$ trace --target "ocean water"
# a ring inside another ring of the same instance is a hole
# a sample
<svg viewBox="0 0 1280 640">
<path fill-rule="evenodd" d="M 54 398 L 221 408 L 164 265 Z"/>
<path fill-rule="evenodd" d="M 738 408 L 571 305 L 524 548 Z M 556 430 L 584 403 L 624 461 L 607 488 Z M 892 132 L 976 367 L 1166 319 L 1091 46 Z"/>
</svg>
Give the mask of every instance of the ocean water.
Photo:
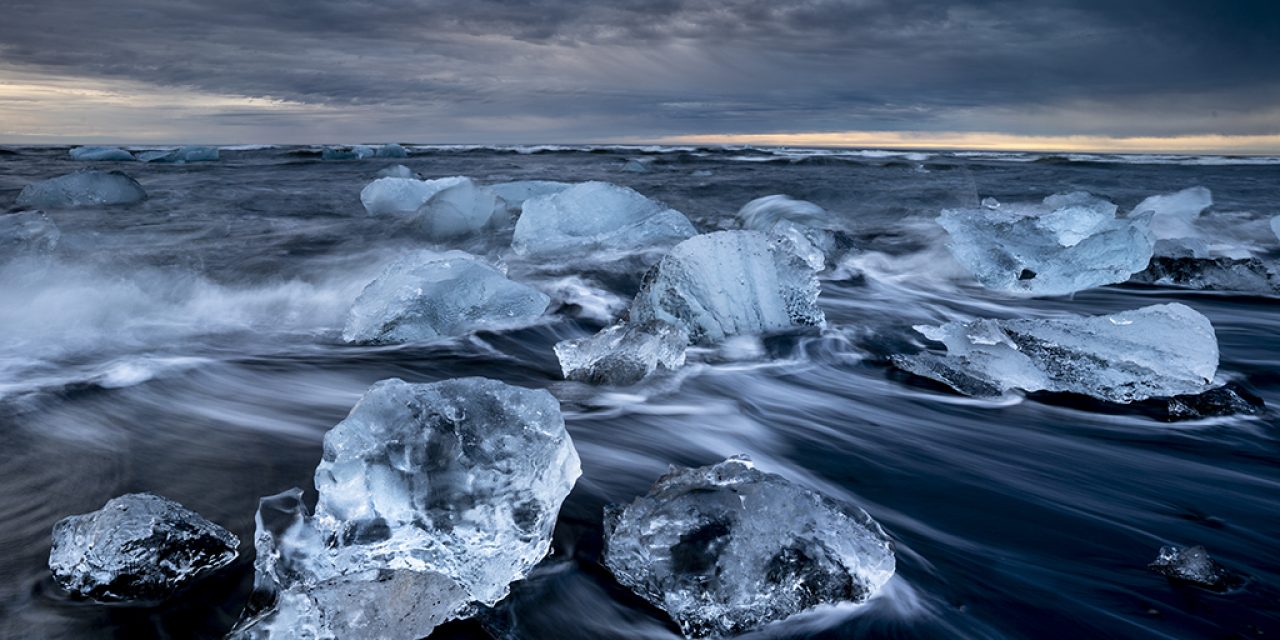
<svg viewBox="0 0 1280 640">
<path fill-rule="evenodd" d="M 549 390 L 559 398 L 585 472 L 560 514 L 552 555 L 498 607 L 477 619 L 445 625 L 433 638 L 677 638 L 674 624 L 614 581 L 600 563 L 602 507 L 641 495 L 669 465 L 702 465 L 745 452 L 761 467 L 866 509 L 897 542 L 898 574 L 881 595 L 862 607 L 826 609 L 768 627 L 757 638 L 1253 638 L 1280 635 L 1280 298 L 1121 285 L 1050 299 L 1011 299 L 976 287 L 948 256 L 933 218 L 945 207 L 976 205 L 983 196 L 1016 202 L 1083 188 L 1129 208 L 1147 196 L 1202 184 L 1216 199 L 1201 225 L 1218 241 L 1275 258 L 1280 252 L 1266 220 L 1280 212 L 1280 158 L 1002 154 L 677 147 L 414 147 L 408 160 L 321 161 L 313 148 L 250 146 L 224 149 L 219 162 L 178 165 L 73 162 L 62 148 L 0 148 L 0 208 L 9 209 L 24 184 L 86 167 L 126 170 L 152 197 L 136 206 L 48 212 L 64 234 L 54 255 L 0 265 L 0 638 L 220 638 L 237 619 L 251 588 L 253 518 L 258 498 L 298 485 L 309 490 L 323 435 L 374 381 L 395 376 L 418 383 L 474 374 Z M 572 257 L 530 260 L 510 254 L 510 229 L 450 246 L 504 261 L 513 277 L 541 288 L 555 299 L 552 313 L 536 327 L 427 345 L 382 347 L 345 346 L 339 336 L 348 306 L 387 261 L 427 243 L 382 219 L 365 217 L 358 193 L 385 166 L 402 163 L 427 177 L 467 175 L 486 182 L 526 179 L 604 180 L 629 186 L 686 213 L 702 231 L 734 227 L 737 208 L 757 197 L 779 193 L 819 203 L 857 239 L 858 251 L 822 283 L 828 329 L 694 353 L 686 369 L 622 389 L 563 382 L 551 347 L 559 340 L 591 334 L 624 308 L 642 276 L 643 259 L 587 269 Z M 1184 302 L 1212 319 L 1222 349 L 1221 378 L 1245 385 L 1268 403 L 1265 414 L 1170 424 L 1133 410 L 1054 395 L 971 400 L 890 368 L 887 356 L 920 347 L 911 325 L 961 319 L 1107 313 L 1170 301 Z M 53 584 L 46 567 L 51 525 L 64 516 L 97 509 L 112 496 L 135 491 L 160 492 L 234 531 L 243 542 L 236 564 L 159 607 L 97 606 L 71 601 Z M 1145 568 L 1163 544 L 1203 544 L 1223 565 L 1246 577 L 1243 587 L 1223 595 L 1174 585 Z M 645 159 L 649 172 L 623 171 L 628 159 Z"/>
</svg>

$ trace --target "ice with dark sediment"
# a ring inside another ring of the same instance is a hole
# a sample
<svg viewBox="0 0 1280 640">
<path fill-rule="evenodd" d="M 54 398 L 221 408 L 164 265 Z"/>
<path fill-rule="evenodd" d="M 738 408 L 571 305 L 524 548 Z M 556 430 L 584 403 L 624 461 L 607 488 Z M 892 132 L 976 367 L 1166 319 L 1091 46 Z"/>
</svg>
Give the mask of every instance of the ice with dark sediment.
<svg viewBox="0 0 1280 640">
<path fill-rule="evenodd" d="M 1128 218 L 1116 219 L 1116 205 L 1083 192 L 1049 196 L 1040 204 L 1001 203 L 997 208 L 946 209 L 937 220 L 949 235 L 948 246 L 955 257 L 985 287 L 1023 296 L 1056 296 L 1128 280 L 1131 275 L 1145 269 L 1153 253 L 1155 238 L 1150 228 L 1152 212 L 1140 212 Z"/>
<path fill-rule="evenodd" d="M 623 507 L 606 508 L 604 563 L 620 583 L 670 615 L 687 637 L 728 636 L 743 633 L 822 605 L 863 602 L 877 593 L 896 572 L 893 544 L 879 525 L 862 510 L 792 483 L 781 476 L 760 472 L 746 458 L 732 458 L 710 467 L 672 470 L 657 481 L 648 494 Z"/>
<path fill-rule="evenodd" d="M 124 495 L 110 500 L 98 511 L 64 518 L 54 526 L 49 565 L 55 580 L 67 591 L 77 596 L 104 602 L 151 602 L 163 600 L 202 575 L 227 565 L 237 557 L 239 541 L 236 536 L 176 502 L 156 495 L 141 493 Z"/>
<path fill-rule="evenodd" d="M 115 147 L 91 146 L 80 147 L 72 148 L 69 152 L 70 157 L 75 160 L 84 161 L 134 161 L 135 157 L 128 151 Z"/>
<path fill-rule="evenodd" d="M 1172 302 L 1109 315 L 1060 317 L 1047 319 L 980 320 L 915 327 L 923 336 L 946 345 L 945 355 L 931 352 L 895 356 L 892 362 L 906 371 L 947 384 L 966 395 L 996 396 L 1010 390 L 1066 392 L 1087 395 L 1111 402 L 1126 403 L 1149 398 L 1201 393 L 1209 389 L 1218 368 L 1219 352 L 1215 333 L 1209 319 L 1186 305 Z"/>
<path fill-rule="evenodd" d="M 59 228 L 47 215 L 40 211 L 24 211 L 8 214 L 0 214 L 0 261 L 21 255 L 27 255 L 47 253 L 53 250 L 57 245 L 61 236 Z"/>
<path fill-rule="evenodd" d="M 23 188 L 16 201 L 17 206 L 54 209 L 133 204 L 146 200 L 147 194 L 140 184 L 122 172 L 85 170 L 33 183 Z"/>
<path fill-rule="evenodd" d="M 721 231 L 693 237 L 677 245 L 646 275 L 630 309 L 630 321 L 639 324 L 662 322 L 682 328 L 694 344 L 713 344 L 735 335 L 772 333 L 807 326 L 825 326 L 825 317 L 817 303 L 820 287 L 815 271 L 809 264 L 775 239 L 757 231 Z"/>
<path fill-rule="evenodd" d="M 822 270 L 837 250 L 837 238 L 831 227 L 830 215 L 819 206 L 808 201 L 798 200 L 782 194 L 776 194 L 755 199 L 744 205 L 737 214 L 746 229 L 763 232 L 783 239 L 792 249 L 816 270 Z"/>
<path fill-rule="evenodd" d="M 1190 584 L 1212 590 L 1226 590 L 1235 580 L 1235 576 L 1217 564 L 1204 547 L 1199 545 L 1185 548 L 1170 546 L 1161 547 L 1156 560 L 1148 565 L 1150 569 L 1176 582 Z"/>
<path fill-rule="evenodd" d="M 637 383 L 660 369 L 675 370 L 684 365 L 688 337 L 682 329 L 668 323 L 654 322 L 638 326 L 628 323 L 620 323 L 609 327 L 590 337 L 559 342 L 554 347 L 564 378 L 597 384 L 623 385 Z"/>
<path fill-rule="evenodd" d="M 363 205 L 370 216 L 390 216 L 411 217 L 417 215 L 418 210 L 434 195 L 444 189 L 461 183 L 470 179 L 464 177 L 457 176 L 427 180 L 399 177 L 384 177 L 376 179 L 362 189 L 360 196 Z"/>
<path fill-rule="evenodd" d="M 364 289 L 350 310 L 343 334 L 344 341 L 358 343 L 395 343 L 431 341 L 481 330 L 495 330 L 525 326 L 536 322 L 547 308 L 551 298 L 532 287 L 509 280 L 502 271 L 473 255 L 461 251 L 437 252 L 419 251 L 403 256 L 387 266 L 379 276 Z"/>
<path fill-rule="evenodd" d="M 580 462 L 554 397 L 544 390 L 526 389 L 483 378 L 465 378 L 415 385 L 394 378 L 374 384 L 345 419 L 324 436 L 324 455 L 314 475 L 318 499 L 314 515 L 308 517 L 299 489 L 262 500 L 258 516 L 255 600 L 270 603 L 263 611 L 250 611 L 234 635 L 243 638 L 379 638 L 411 640 L 427 636 L 440 622 L 471 615 L 477 607 L 494 605 L 547 554 L 559 508 L 580 475 Z"/>
<path fill-rule="evenodd" d="M 1213 257 L 1173 256 L 1155 255 L 1151 260 L 1147 268 L 1131 277 L 1131 282 L 1191 289 L 1263 293 L 1280 293 L 1280 268 L 1275 263 L 1254 257 L 1241 259 L 1218 256 Z"/>
<path fill-rule="evenodd" d="M 584 182 L 557 192 L 525 200 L 514 233 L 512 247 L 520 255 L 563 255 L 571 253 L 581 258 L 588 258 L 602 254 L 668 247 L 696 234 L 693 224 L 683 214 L 628 188 L 604 182 Z"/>
<path fill-rule="evenodd" d="M 1280 241 L 1280 215 L 1279 215 L 1272 218 L 1270 222 L 1270 226 L 1273 233 Z"/>
<path fill-rule="evenodd" d="M 377 173 L 377 177 L 413 179 L 418 180 L 422 180 L 422 176 L 405 165 L 393 165 L 382 169 Z"/>
<path fill-rule="evenodd" d="M 140 154 L 138 159 L 144 162 L 183 164 L 187 163 L 216 161 L 220 159 L 219 149 L 215 147 L 199 146 L 187 146 L 176 149 L 170 150 L 159 150 L 147 151 Z"/>
</svg>

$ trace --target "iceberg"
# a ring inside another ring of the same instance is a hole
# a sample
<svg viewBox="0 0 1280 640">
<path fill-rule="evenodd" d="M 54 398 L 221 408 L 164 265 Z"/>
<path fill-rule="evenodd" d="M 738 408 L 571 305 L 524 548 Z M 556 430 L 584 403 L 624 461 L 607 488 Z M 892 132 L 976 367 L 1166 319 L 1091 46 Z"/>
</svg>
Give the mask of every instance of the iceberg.
<svg viewBox="0 0 1280 640">
<path fill-rule="evenodd" d="M 482 378 L 462 378 L 414 385 L 394 378 L 373 384 L 346 418 L 325 435 L 323 457 L 314 475 L 318 500 L 314 515 L 308 517 L 298 489 L 263 500 L 257 518 L 256 601 L 270 603 L 264 611 L 251 611 L 234 635 L 241 638 L 375 638 L 413 640 L 425 637 L 441 622 L 471 615 L 478 606 L 493 606 L 548 553 L 559 509 L 580 475 L 580 462 L 554 397 L 546 391 L 525 389 Z"/>
<path fill-rule="evenodd" d="M 953 209 L 943 211 L 938 221 L 950 236 L 948 245 L 953 255 L 985 287 L 1023 296 L 1055 296 L 1128 280 L 1131 275 L 1145 269 L 1153 253 L 1155 239 L 1150 229 L 1151 212 L 1140 213 L 1127 219 L 1115 219 L 1115 204 L 1082 192 L 1049 196 L 1040 204 L 1002 204 L 999 208 Z"/>
<path fill-rule="evenodd" d="M 21 207 L 46 208 L 53 209 L 135 204 L 148 198 L 141 185 L 124 173 L 117 171 L 104 172 L 85 170 L 30 184 L 23 188 L 15 202 Z"/>
<path fill-rule="evenodd" d="M 182 164 L 196 162 L 216 161 L 220 159 L 219 149 L 215 147 L 187 146 L 172 150 L 163 150 L 147 151 L 140 154 L 139 159 L 144 162 Z"/>
<path fill-rule="evenodd" d="M 1202 546 L 1195 546 L 1187 548 L 1181 548 L 1174 546 L 1165 546 L 1160 549 L 1157 559 L 1148 565 L 1150 569 L 1176 583 L 1189 584 L 1216 591 L 1224 591 L 1231 588 L 1239 579 L 1217 564 Z"/>
<path fill-rule="evenodd" d="M 389 265 L 359 296 L 350 310 L 342 338 L 349 343 L 392 343 L 430 341 L 482 330 L 495 330 L 527 325 L 537 321 L 551 302 L 548 296 L 530 287 L 507 279 L 503 273 L 473 255 L 460 251 L 439 252 L 419 251 L 404 256 Z"/>
<path fill-rule="evenodd" d="M 828 259 L 833 257 L 838 248 L 836 233 L 830 227 L 830 217 L 826 211 L 814 203 L 794 199 L 785 195 L 777 194 L 754 199 L 739 209 L 738 215 L 746 229 L 763 232 L 783 239 L 790 247 L 792 251 L 804 259 L 814 269 L 820 271 L 825 268 Z"/>
<path fill-rule="evenodd" d="M 646 275 L 630 309 L 630 321 L 639 324 L 663 322 L 682 328 L 693 343 L 706 345 L 719 342 L 730 336 L 784 331 L 802 326 L 825 326 L 825 316 L 817 304 L 820 287 L 814 270 L 803 260 L 762 233 L 753 231 L 722 231 L 693 237 L 677 245 Z"/>
<path fill-rule="evenodd" d="M 674 469 L 658 480 L 649 493 L 623 508 L 612 506 L 606 509 L 604 563 L 620 583 L 670 615 L 687 637 L 724 636 L 740 634 L 824 604 L 860 603 L 875 595 L 896 572 L 893 544 L 879 525 L 862 510 L 794 484 L 777 475 L 762 473 L 746 458 L 733 458 L 707 468 Z"/>
<path fill-rule="evenodd" d="M 47 215 L 40 211 L 25 211 L 8 214 L 0 214 L 0 261 L 16 255 L 48 253 L 53 250 L 59 241 L 61 234 L 57 226 Z"/>
<path fill-rule="evenodd" d="M 405 165 L 393 165 L 382 169 L 377 173 L 377 177 L 413 179 L 421 181 L 423 177 Z"/>
<path fill-rule="evenodd" d="M 579 256 L 589 256 L 600 251 L 629 251 L 655 247 L 667 247 L 694 235 L 696 231 L 685 215 L 627 188 L 603 182 L 587 182 L 574 185 L 557 193 L 535 197 L 524 201 L 521 214 L 515 228 L 512 247 L 519 255 L 562 255 L 570 251 Z"/>
<path fill-rule="evenodd" d="M 55 580 L 71 594 L 101 602 L 154 601 L 163 600 L 202 575 L 225 566 L 237 557 L 238 538 L 226 530 L 173 501 L 156 495 L 141 493 L 124 495 L 110 500 L 98 511 L 64 518 L 54 526 L 49 565 Z"/>
<path fill-rule="evenodd" d="M 136 158 L 128 151 L 115 147 L 85 146 L 71 149 L 69 153 L 70 157 L 75 160 L 86 161 L 132 161 Z"/>
<path fill-rule="evenodd" d="M 381 158 L 407 158 L 409 154 L 405 148 L 399 144 L 395 143 L 389 143 L 377 148 L 374 155 Z"/>
<path fill-rule="evenodd" d="M 1184 304 L 1174 303 L 1146 307 L 1111 315 L 1046 319 L 981 320 L 915 327 L 923 336 L 946 345 L 947 354 L 926 353 L 893 356 L 893 364 L 911 373 L 942 382 L 967 395 L 996 396 L 1013 389 L 1076 393 L 1118 403 L 1204 392 L 1215 377 L 1219 360 L 1218 344 L 1210 320 Z"/>
<path fill-rule="evenodd" d="M 1237 259 L 1225 257 L 1177 257 L 1156 255 L 1151 260 L 1147 268 L 1131 277 L 1131 282 L 1190 289 L 1264 293 L 1280 293 L 1280 273 L 1274 264 L 1270 264 L 1258 258 Z"/>
<path fill-rule="evenodd" d="M 595 384 L 624 385 L 639 382 L 659 369 L 674 370 L 684 365 L 688 336 L 681 329 L 666 323 L 657 322 L 641 326 L 622 323 L 609 327 L 590 337 L 559 342 L 554 348 L 565 378 Z"/>
</svg>

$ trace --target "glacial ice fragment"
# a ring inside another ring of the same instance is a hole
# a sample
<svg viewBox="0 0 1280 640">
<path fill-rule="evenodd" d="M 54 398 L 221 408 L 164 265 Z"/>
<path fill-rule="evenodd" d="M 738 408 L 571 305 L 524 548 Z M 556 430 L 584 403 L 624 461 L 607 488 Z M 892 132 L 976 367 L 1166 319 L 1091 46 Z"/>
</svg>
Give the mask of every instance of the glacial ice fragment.
<svg viewBox="0 0 1280 640">
<path fill-rule="evenodd" d="M 587 256 L 600 251 L 628 251 L 654 247 L 667 247 L 694 235 L 697 231 L 684 215 L 630 189 L 603 182 L 587 182 L 574 185 L 557 193 L 532 198 L 525 201 L 514 231 L 512 247 L 519 255 L 551 255 L 572 252 L 580 256 Z"/>
<path fill-rule="evenodd" d="M 421 176 L 405 165 L 393 165 L 382 169 L 377 173 L 377 177 L 381 178 L 385 177 L 390 178 L 400 178 L 407 179 L 422 180 Z"/>
<path fill-rule="evenodd" d="M 470 615 L 476 606 L 491 606 L 506 596 L 511 582 L 521 579 L 547 554 L 559 508 L 580 475 L 579 458 L 564 425 L 557 400 L 546 391 L 525 389 L 482 378 L 466 378 L 414 385 L 394 378 L 374 384 L 343 421 L 324 436 L 324 456 L 314 475 L 319 499 L 313 516 L 308 516 L 299 489 L 263 499 L 258 516 L 255 590 L 268 609 L 251 613 L 237 631 L 239 638 L 378 638 L 413 640 L 427 636 L 440 622 Z"/>
<path fill-rule="evenodd" d="M 179 149 L 147 151 L 140 154 L 139 159 L 144 162 L 157 163 L 167 163 L 182 164 L 196 162 L 216 161 L 220 159 L 219 149 L 215 147 L 187 146 Z"/>
<path fill-rule="evenodd" d="M 573 185 L 569 183 L 543 180 L 528 180 L 493 184 L 488 187 L 511 208 L 518 211 L 526 201 L 532 198 L 559 193 Z"/>
<path fill-rule="evenodd" d="M 375 156 L 377 152 L 373 147 L 365 145 L 356 145 L 352 146 L 325 146 L 321 154 L 322 160 L 334 161 L 335 160 L 356 160 L 363 159 Z"/>
<path fill-rule="evenodd" d="M 621 170 L 625 172 L 634 173 L 647 173 L 651 171 L 652 159 L 628 159 L 624 164 Z"/>
<path fill-rule="evenodd" d="M 106 172 L 93 170 L 85 170 L 30 184 L 23 188 L 16 201 L 19 206 L 52 209 L 132 204 L 146 200 L 147 194 L 136 181 L 119 171 Z"/>
<path fill-rule="evenodd" d="M 375 152 L 375 157 L 388 158 L 405 158 L 409 155 L 406 149 L 398 143 L 389 143 L 377 148 Z"/>
<path fill-rule="evenodd" d="M 1197 394 L 1172 396 L 1165 401 L 1165 411 L 1161 418 L 1167 421 L 1197 420 L 1206 418 L 1241 415 L 1257 415 L 1265 409 L 1265 402 L 1252 392 L 1235 382 L 1228 382 L 1222 386 Z"/>
<path fill-rule="evenodd" d="M 1235 576 L 1218 565 L 1202 546 L 1183 548 L 1172 546 L 1162 546 L 1154 563 L 1147 565 L 1150 569 L 1166 577 L 1172 581 L 1190 584 L 1216 591 L 1229 589 L 1236 581 Z"/>
<path fill-rule="evenodd" d="M 629 313 L 632 323 L 664 322 L 683 328 L 695 344 L 713 344 L 733 335 L 778 332 L 801 326 L 825 326 L 825 316 L 817 304 L 820 287 L 814 271 L 805 261 L 763 234 L 755 231 L 722 231 L 693 237 L 677 245 L 646 275 Z"/>
<path fill-rule="evenodd" d="M 1153 252 L 1155 240 L 1149 228 L 1151 213 L 1142 213 L 1127 219 L 1116 220 L 1114 204 L 1082 192 L 1050 196 L 1040 204 L 1003 204 L 1000 208 L 952 209 L 943 211 L 938 220 L 950 237 L 948 245 L 952 253 L 983 286 L 1019 295 L 1034 296 L 1063 295 L 1098 286 L 1122 282 L 1146 267 Z"/>
<path fill-rule="evenodd" d="M 1155 305 L 1111 315 L 1086 317 L 1076 316 L 1047 319 L 978 320 L 966 323 L 953 322 L 937 327 L 918 325 L 916 329 L 928 338 L 946 344 L 945 356 L 929 352 L 892 357 L 899 368 L 944 383 L 967 395 L 994 396 L 1012 389 L 1078 393 L 1117 403 L 1203 392 L 1214 379 L 1220 357 L 1215 333 L 1208 319 L 1184 304 Z"/>
<path fill-rule="evenodd" d="M 831 221 L 827 212 L 814 203 L 794 199 L 785 195 L 777 194 L 754 199 L 739 209 L 738 215 L 746 229 L 763 232 L 782 239 L 794 252 L 801 257 L 814 269 L 819 271 L 825 268 L 828 259 L 833 257 L 837 249 L 837 239 L 834 230 L 829 228 Z"/>
<path fill-rule="evenodd" d="M 1212 194 L 1206 187 L 1198 186 L 1173 193 L 1156 195 L 1146 198 L 1131 211 L 1130 216 L 1151 212 L 1150 227 L 1155 238 L 1159 240 L 1198 237 L 1199 233 L 1194 223 L 1202 212 L 1213 204 Z"/>
<path fill-rule="evenodd" d="M 431 341 L 481 330 L 494 330 L 526 325 L 540 318 L 551 300 L 548 296 L 530 287 L 507 279 L 503 273 L 473 255 L 460 251 L 439 252 L 419 251 L 404 256 L 389 265 L 360 295 L 350 310 L 343 334 L 344 341 L 362 343 L 389 343 Z"/>
<path fill-rule="evenodd" d="M 863 511 L 794 484 L 780 476 L 759 471 L 747 459 L 733 458 L 709 467 L 673 470 L 659 479 L 649 492 L 624 508 L 613 506 L 606 509 L 604 562 L 619 582 L 673 617 L 686 637 L 725 636 L 743 633 L 823 604 L 860 603 L 874 595 L 895 574 L 894 546 L 879 525 Z"/>
<path fill-rule="evenodd" d="M 360 195 L 361 201 L 368 214 L 372 216 L 380 216 L 384 215 L 406 217 L 416 216 L 420 208 L 434 195 L 440 191 L 468 180 L 464 177 L 451 177 L 428 180 L 396 177 L 384 177 L 375 180 L 363 188 Z"/>
<path fill-rule="evenodd" d="M 1270 224 L 1271 229 L 1279 241 L 1280 239 L 1280 215 L 1279 215 L 1272 218 Z"/>
<path fill-rule="evenodd" d="M 9 214 L 0 214 L 0 261 L 19 255 L 47 253 L 55 248 L 60 238 L 60 231 L 54 222 L 41 211 L 26 211 Z"/>
<path fill-rule="evenodd" d="M 1280 272 L 1275 265 L 1258 258 L 1236 259 L 1225 257 L 1177 257 L 1156 255 L 1151 260 L 1147 268 L 1131 277 L 1131 282 L 1200 290 L 1216 290 L 1241 292 L 1274 293 L 1280 292 Z"/>
<path fill-rule="evenodd" d="M 69 154 L 72 159 L 82 161 L 132 161 L 136 158 L 128 151 L 115 147 L 85 146 L 71 149 Z"/>
<path fill-rule="evenodd" d="M 54 526 L 49 565 L 55 579 L 63 588 L 75 595 L 103 602 L 141 601 L 146 602 L 162 600 L 203 574 L 225 566 L 237 557 L 238 538 L 226 530 L 173 501 L 156 495 L 141 493 L 124 495 L 110 500 L 98 511 L 64 518 Z"/>
<path fill-rule="evenodd" d="M 684 331 L 668 323 L 657 322 L 639 326 L 621 323 L 608 327 L 591 337 L 559 342 L 554 348 L 565 378 L 597 384 L 622 385 L 637 383 L 660 368 L 674 370 L 684 365 L 688 338 Z"/>
<path fill-rule="evenodd" d="M 462 237 L 492 226 L 499 226 L 506 222 L 506 205 L 500 203 L 496 195 L 488 189 L 477 185 L 468 178 L 463 178 L 456 183 L 446 186 L 433 194 L 421 205 L 415 214 L 420 228 L 427 237 L 434 240 L 445 240 Z"/>
</svg>

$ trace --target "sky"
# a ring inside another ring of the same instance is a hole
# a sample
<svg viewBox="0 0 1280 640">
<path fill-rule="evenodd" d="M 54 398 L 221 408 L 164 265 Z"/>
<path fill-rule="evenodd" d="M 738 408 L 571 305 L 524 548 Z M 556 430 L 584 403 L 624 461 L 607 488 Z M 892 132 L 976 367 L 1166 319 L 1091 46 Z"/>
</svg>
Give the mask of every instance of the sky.
<svg viewBox="0 0 1280 640">
<path fill-rule="evenodd" d="M 0 27 L 0 141 L 11 143 L 287 143 L 398 142 L 491 144 L 616 142 L 779 144 L 870 147 L 1280 154 L 1280 0 L 601 0 L 589 2 L 562 0 L 6 0 Z"/>
</svg>

